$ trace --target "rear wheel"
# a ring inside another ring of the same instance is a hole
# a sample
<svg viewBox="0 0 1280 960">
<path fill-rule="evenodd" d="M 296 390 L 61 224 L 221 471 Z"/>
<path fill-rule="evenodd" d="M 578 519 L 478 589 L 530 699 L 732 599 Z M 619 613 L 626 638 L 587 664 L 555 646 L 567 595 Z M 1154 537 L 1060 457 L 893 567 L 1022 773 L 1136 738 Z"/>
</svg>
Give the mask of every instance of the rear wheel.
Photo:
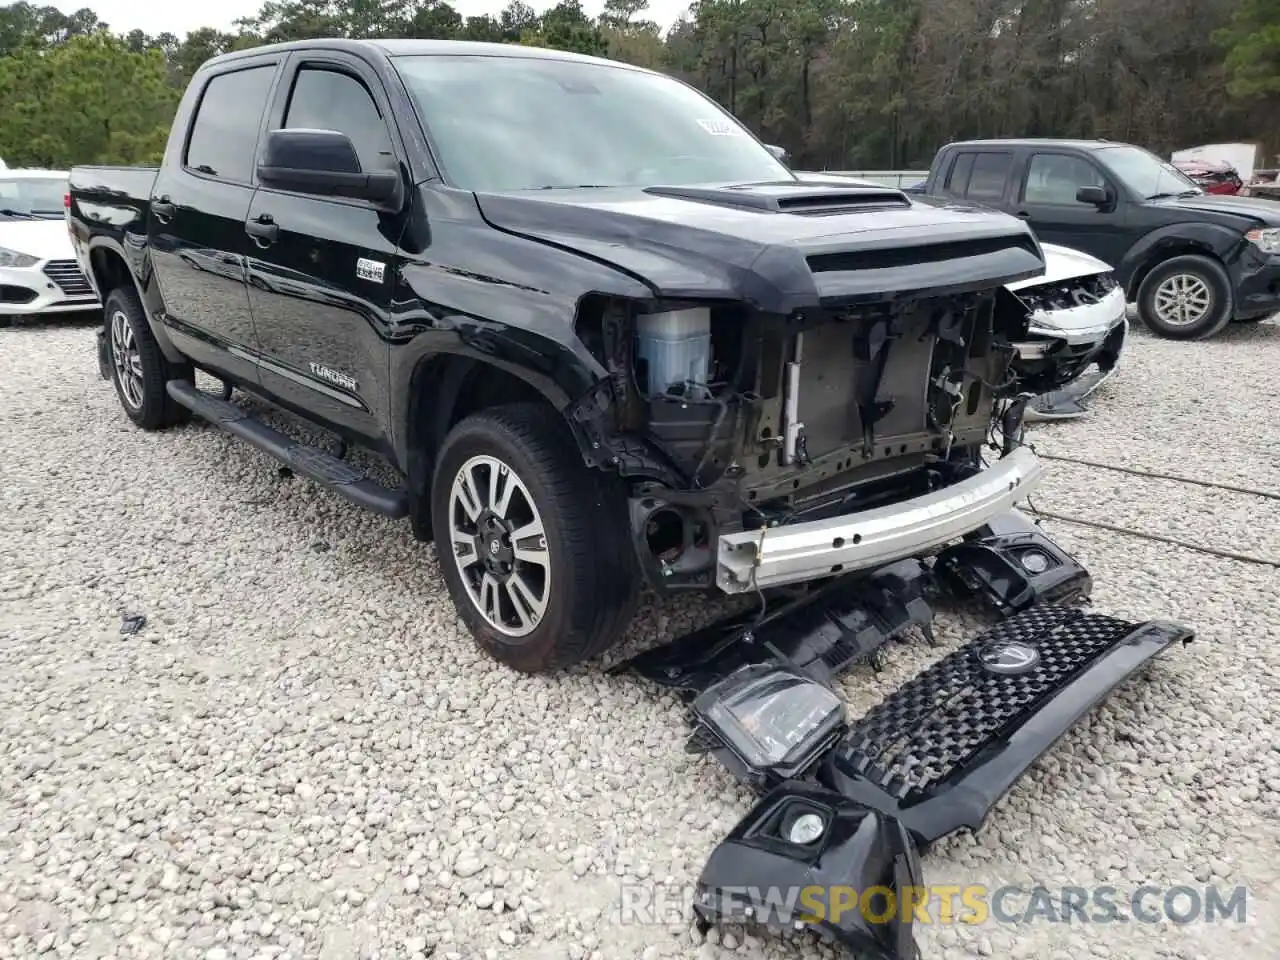
<svg viewBox="0 0 1280 960">
<path fill-rule="evenodd" d="M 164 357 L 153 335 L 140 302 L 133 290 L 117 288 L 108 295 L 104 305 L 109 371 L 125 413 L 136 424 L 144 429 L 155 430 L 187 422 L 192 413 L 168 396 L 165 385 L 169 379 L 192 379 L 193 373 L 190 364 L 174 364 Z"/>
<path fill-rule="evenodd" d="M 1215 260 L 1200 255 L 1185 255 L 1172 258 L 1156 266 L 1145 278 L 1138 291 L 1138 305 L 1141 318 L 1148 328 L 1162 337 L 1181 340 L 1203 339 L 1218 333 L 1231 318 L 1233 305 L 1230 281 L 1224 268 Z"/>
<path fill-rule="evenodd" d="M 433 531 L 442 571 L 457 610 L 482 649 L 504 664 L 529 673 L 559 669 L 600 654 L 620 638 L 634 611 L 638 584 L 623 491 L 618 481 L 586 467 L 561 416 L 547 406 L 523 403 L 488 409 L 464 419 L 451 430 L 438 455 L 431 493 Z"/>
</svg>

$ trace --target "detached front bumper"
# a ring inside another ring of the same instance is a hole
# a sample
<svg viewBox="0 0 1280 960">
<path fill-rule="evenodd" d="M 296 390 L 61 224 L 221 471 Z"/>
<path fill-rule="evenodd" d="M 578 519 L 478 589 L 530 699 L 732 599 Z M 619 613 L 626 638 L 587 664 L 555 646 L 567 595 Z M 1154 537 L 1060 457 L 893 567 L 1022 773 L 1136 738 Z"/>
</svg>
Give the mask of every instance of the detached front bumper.
<svg viewBox="0 0 1280 960">
<path fill-rule="evenodd" d="M 973 531 L 1033 493 L 1043 478 L 1043 464 L 1030 449 L 1019 448 L 978 474 L 943 489 L 896 504 L 819 521 L 720 535 L 718 542 L 716 583 L 725 593 L 736 594 L 877 567 L 925 552 Z"/>
<path fill-rule="evenodd" d="M 46 260 L 27 267 L 0 267 L 0 316 L 18 316 L 51 314 L 93 310 L 100 306 L 100 301 L 74 260 Z"/>
</svg>

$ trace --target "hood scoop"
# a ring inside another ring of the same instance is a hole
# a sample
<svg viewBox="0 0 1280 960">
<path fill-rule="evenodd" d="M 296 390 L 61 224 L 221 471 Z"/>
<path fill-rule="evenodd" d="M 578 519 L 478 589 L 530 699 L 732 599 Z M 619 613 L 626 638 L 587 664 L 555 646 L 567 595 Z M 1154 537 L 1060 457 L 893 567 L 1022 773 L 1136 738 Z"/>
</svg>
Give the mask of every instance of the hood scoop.
<svg viewBox="0 0 1280 960">
<path fill-rule="evenodd" d="M 789 181 L 718 187 L 652 186 L 643 191 L 649 195 L 769 213 L 787 213 L 803 215 L 816 215 L 846 213 L 862 209 L 909 208 L 912 202 L 902 191 L 890 188 L 866 186 L 827 186 Z"/>
</svg>

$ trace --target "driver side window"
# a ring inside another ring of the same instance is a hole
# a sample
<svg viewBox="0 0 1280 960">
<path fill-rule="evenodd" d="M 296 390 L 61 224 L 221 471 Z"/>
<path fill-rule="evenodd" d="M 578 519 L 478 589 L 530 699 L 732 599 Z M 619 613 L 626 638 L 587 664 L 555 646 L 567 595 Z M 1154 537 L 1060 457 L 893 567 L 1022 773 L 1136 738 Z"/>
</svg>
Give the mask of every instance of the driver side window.
<svg viewBox="0 0 1280 960">
<path fill-rule="evenodd" d="M 350 75 L 336 70 L 314 67 L 303 67 L 297 74 L 284 121 L 285 128 L 324 129 L 340 131 L 350 138 L 356 150 L 363 170 L 367 172 L 392 171 L 396 170 L 396 161 L 386 124 L 373 98 L 362 82 Z"/>
<path fill-rule="evenodd" d="M 1024 190 L 1024 202 L 1031 204 L 1045 204 L 1066 205 L 1077 204 L 1076 194 L 1079 187 L 1107 185 L 1100 172 L 1089 162 L 1078 157 L 1056 154 L 1036 154 L 1031 158 Z"/>
</svg>

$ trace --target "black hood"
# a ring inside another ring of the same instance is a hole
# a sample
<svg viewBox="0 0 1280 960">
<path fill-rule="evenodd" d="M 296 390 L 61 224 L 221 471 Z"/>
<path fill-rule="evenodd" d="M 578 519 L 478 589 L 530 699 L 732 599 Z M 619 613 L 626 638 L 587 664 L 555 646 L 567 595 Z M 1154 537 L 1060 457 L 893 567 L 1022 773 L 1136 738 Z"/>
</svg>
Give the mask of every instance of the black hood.
<svg viewBox="0 0 1280 960">
<path fill-rule="evenodd" d="M 578 253 L 626 272 L 665 298 L 744 299 L 765 312 L 783 314 L 823 304 L 933 296 L 992 288 L 1042 273 L 1045 265 L 1037 241 L 1024 223 L 1007 215 L 977 210 L 941 210 L 913 202 L 899 190 L 786 181 L 778 183 L 694 187 L 594 188 L 477 195 L 485 219 L 499 229 Z"/>
<path fill-rule="evenodd" d="M 1258 198 L 1227 195 L 1204 194 L 1157 200 L 1150 203 L 1198 214 L 1216 214 L 1220 216 L 1210 218 L 1221 222 L 1242 221 L 1262 226 L 1280 226 L 1280 202 Z"/>
</svg>

